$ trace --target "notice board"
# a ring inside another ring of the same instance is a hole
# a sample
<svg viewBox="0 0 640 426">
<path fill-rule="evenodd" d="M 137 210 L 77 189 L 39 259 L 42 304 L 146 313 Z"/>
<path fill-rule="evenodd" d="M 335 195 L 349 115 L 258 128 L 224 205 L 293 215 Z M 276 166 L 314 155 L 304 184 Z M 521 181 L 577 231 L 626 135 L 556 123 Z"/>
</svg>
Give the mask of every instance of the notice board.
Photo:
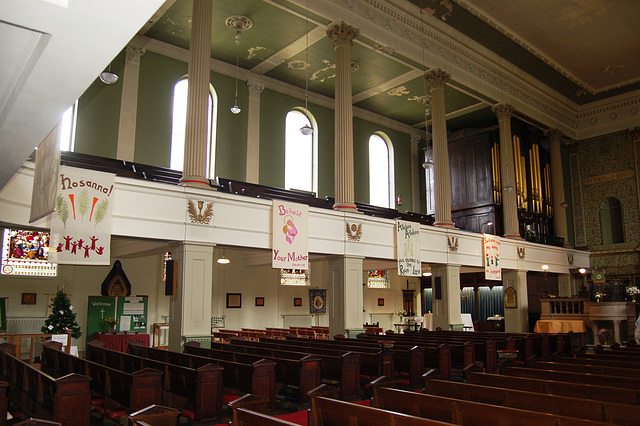
<svg viewBox="0 0 640 426">
<path fill-rule="evenodd" d="M 89 296 L 87 320 L 87 331 L 88 339 L 93 339 L 95 333 L 114 330 L 106 321 L 109 318 L 114 318 L 118 320 L 116 331 L 139 332 L 147 332 L 147 316 L 148 296 L 142 296 L 117 297 L 109 296 Z"/>
</svg>

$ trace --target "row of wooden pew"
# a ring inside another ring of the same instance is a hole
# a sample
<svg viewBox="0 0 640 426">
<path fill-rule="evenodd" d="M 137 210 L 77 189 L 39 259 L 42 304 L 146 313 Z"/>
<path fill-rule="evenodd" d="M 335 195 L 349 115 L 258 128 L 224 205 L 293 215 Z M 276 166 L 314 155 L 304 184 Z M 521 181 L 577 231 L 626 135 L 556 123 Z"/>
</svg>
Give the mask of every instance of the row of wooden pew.
<svg viewBox="0 0 640 426">
<path fill-rule="evenodd" d="M 230 338 L 238 336 L 246 338 L 250 340 L 258 340 L 260 336 L 265 335 L 274 338 L 279 338 L 283 339 L 288 335 L 293 335 L 301 337 L 320 339 L 329 339 L 329 332 L 328 327 L 318 326 L 313 326 L 311 327 L 290 327 L 289 329 L 268 327 L 265 329 L 259 329 L 243 328 L 240 330 L 222 329 L 212 332 L 212 337 L 214 341 L 228 342 Z"/>
</svg>

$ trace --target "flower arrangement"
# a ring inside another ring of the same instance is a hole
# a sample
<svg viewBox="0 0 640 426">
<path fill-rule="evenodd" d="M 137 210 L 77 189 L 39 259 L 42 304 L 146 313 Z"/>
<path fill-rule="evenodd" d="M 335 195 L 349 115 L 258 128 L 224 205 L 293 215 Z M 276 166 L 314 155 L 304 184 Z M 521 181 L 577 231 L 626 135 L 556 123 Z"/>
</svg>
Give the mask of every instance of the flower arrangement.
<svg viewBox="0 0 640 426">
<path fill-rule="evenodd" d="M 107 317 L 104 321 L 111 329 L 115 330 L 115 328 L 119 321 L 117 318 Z"/>
<path fill-rule="evenodd" d="M 403 317 L 407 316 L 407 314 L 406 310 L 403 309 L 398 311 L 394 314 L 398 315 L 401 321 Z"/>
<path fill-rule="evenodd" d="M 630 297 L 636 296 L 640 294 L 640 290 L 637 287 L 633 286 L 632 287 L 628 287 L 626 290 L 627 295 L 632 296 Z"/>
<path fill-rule="evenodd" d="M 603 328 L 598 331 L 598 339 L 601 344 L 606 345 L 611 345 L 613 342 L 613 334 L 611 330 L 607 328 Z"/>
</svg>

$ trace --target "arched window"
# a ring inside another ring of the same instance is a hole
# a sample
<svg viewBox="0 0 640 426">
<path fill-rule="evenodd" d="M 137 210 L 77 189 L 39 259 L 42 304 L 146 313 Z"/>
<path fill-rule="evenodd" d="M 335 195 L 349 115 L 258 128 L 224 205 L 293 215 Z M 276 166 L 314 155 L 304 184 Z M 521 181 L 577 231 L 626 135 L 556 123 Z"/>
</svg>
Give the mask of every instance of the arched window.
<svg viewBox="0 0 640 426">
<path fill-rule="evenodd" d="M 623 221 L 622 210 L 621 205 L 619 200 L 613 197 L 608 197 L 603 200 L 600 205 L 600 223 L 602 238 L 602 244 L 612 244 L 624 242 Z"/>
<path fill-rule="evenodd" d="M 170 161 L 170 169 L 183 171 L 187 103 L 188 81 L 185 76 L 174 85 L 174 95 L 172 117 L 172 131 Z M 212 85 L 210 85 L 209 101 L 208 105 L 207 156 L 207 178 L 215 178 L 215 155 L 217 111 L 217 95 Z"/>
<path fill-rule="evenodd" d="M 78 101 L 76 100 L 74 104 L 67 109 L 63 115 L 60 125 L 60 129 L 59 146 L 61 151 L 73 151 L 74 149 L 77 114 Z"/>
<path fill-rule="evenodd" d="M 285 120 L 285 189 L 294 189 L 317 193 L 317 138 L 318 128 L 312 115 L 307 111 L 301 108 L 295 108 L 287 113 Z M 314 129 L 309 135 L 305 134 L 300 130 L 306 125 Z"/>
<path fill-rule="evenodd" d="M 370 195 L 369 204 L 389 208 L 394 208 L 395 189 L 393 159 L 393 147 L 388 137 L 383 132 L 377 132 L 369 138 L 369 189 Z"/>
</svg>

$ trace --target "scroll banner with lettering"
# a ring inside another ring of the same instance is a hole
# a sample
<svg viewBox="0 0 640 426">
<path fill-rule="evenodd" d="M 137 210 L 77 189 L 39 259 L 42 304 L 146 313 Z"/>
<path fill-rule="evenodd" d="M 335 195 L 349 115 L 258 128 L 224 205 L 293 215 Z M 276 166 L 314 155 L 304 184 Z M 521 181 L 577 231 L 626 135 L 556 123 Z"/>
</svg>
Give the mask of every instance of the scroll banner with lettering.
<svg viewBox="0 0 640 426">
<path fill-rule="evenodd" d="M 501 281 L 502 279 L 501 274 L 500 251 L 500 241 L 499 237 L 489 234 L 483 234 L 484 257 L 485 279 Z"/>
<path fill-rule="evenodd" d="M 398 274 L 402 276 L 421 276 L 420 245 L 420 224 L 416 223 L 397 220 L 396 223 L 397 236 L 396 240 L 397 248 Z"/>
<path fill-rule="evenodd" d="M 308 270 L 308 206 L 300 204 L 286 202 L 278 200 L 273 200 L 273 214 L 272 218 L 273 228 L 272 268 L 299 269 Z"/>
<path fill-rule="evenodd" d="M 51 262 L 62 264 L 110 265 L 110 247 L 111 225 L 114 196 L 115 175 L 87 170 L 68 167 L 60 167 L 56 203 L 56 210 L 52 216 L 50 254 Z"/>
</svg>

